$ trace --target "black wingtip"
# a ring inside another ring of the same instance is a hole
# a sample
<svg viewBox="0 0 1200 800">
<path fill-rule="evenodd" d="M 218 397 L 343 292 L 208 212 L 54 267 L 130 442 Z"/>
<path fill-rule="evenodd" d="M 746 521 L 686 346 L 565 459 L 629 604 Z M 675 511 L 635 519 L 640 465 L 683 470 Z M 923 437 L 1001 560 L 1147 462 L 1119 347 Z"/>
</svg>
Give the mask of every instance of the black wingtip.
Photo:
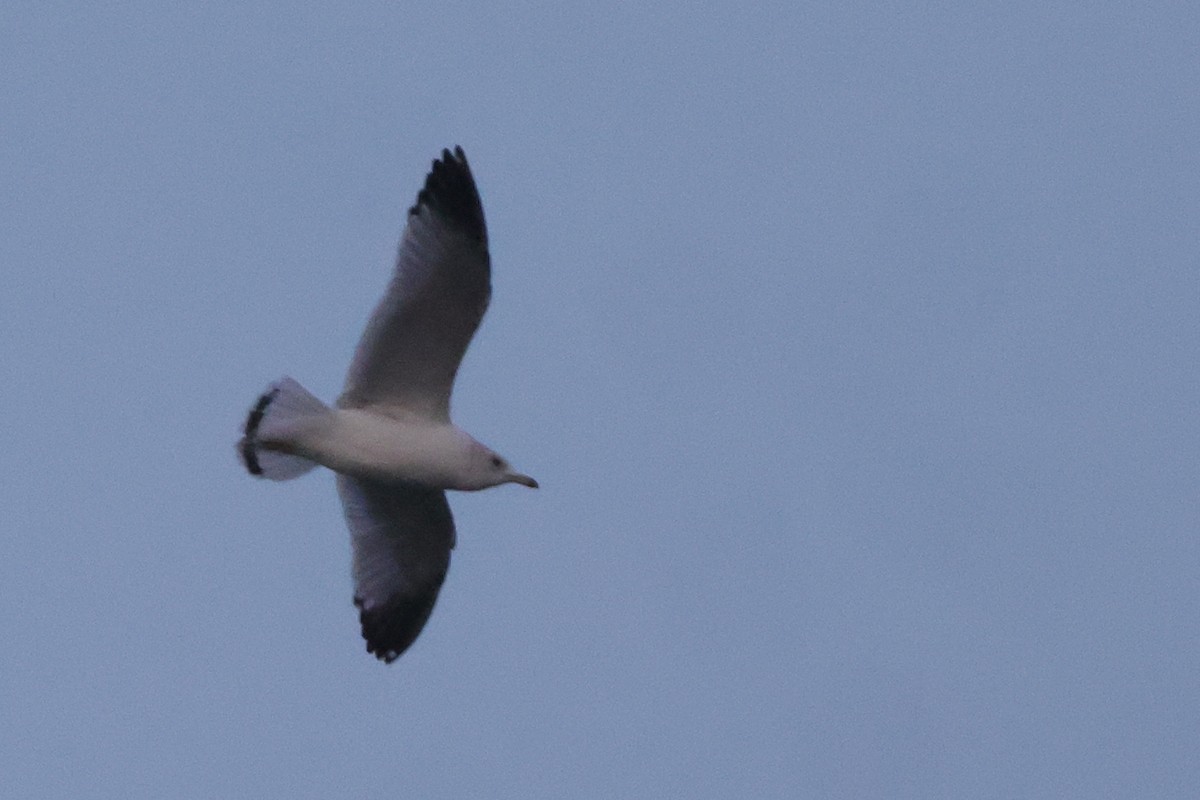
<svg viewBox="0 0 1200 800">
<path fill-rule="evenodd" d="M 249 413 L 244 428 L 244 434 L 239 444 L 239 449 L 243 462 L 250 474 L 260 477 L 264 474 L 257 457 L 257 444 L 255 438 L 259 426 L 268 407 L 278 393 L 278 388 L 274 388 L 262 395 Z"/>
<path fill-rule="evenodd" d="M 367 610 L 361 598 L 355 597 L 354 602 L 360 611 L 360 620 L 367 651 L 385 663 L 392 663 L 409 648 L 419 635 L 432 613 L 438 594 L 438 587 L 431 592 L 422 596 L 395 595 L 382 605 Z"/>
<path fill-rule="evenodd" d="M 487 241 L 486 226 L 480 196 L 463 149 L 456 144 L 453 153 L 448 149 L 443 149 L 441 157 L 433 162 L 423 187 L 418 193 L 416 202 L 409 210 L 410 215 L 418 214 L 422 207 L 430 208 L 448 221 L 464 230 L 481 244 L 486 245 Z"/>
</svg>

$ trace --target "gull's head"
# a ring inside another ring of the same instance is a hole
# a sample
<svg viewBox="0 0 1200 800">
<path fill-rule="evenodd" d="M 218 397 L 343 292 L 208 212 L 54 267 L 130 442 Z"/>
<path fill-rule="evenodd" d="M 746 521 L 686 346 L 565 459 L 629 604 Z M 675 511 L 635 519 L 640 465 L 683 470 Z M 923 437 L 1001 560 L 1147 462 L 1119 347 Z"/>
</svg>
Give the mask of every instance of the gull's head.
<svg viewBox="0 0 1200 800">
<path fill-rule="evenodd" d="M 477 443 L 472 456 L 472 471 L 477 479 L 473 488 L 486 488 L 507 483 L 515 483 L 531 488 L 538 488 L 538 482 L 531 477 L 515 470 L 503 457 L 486 447 Z"/>
</svg>

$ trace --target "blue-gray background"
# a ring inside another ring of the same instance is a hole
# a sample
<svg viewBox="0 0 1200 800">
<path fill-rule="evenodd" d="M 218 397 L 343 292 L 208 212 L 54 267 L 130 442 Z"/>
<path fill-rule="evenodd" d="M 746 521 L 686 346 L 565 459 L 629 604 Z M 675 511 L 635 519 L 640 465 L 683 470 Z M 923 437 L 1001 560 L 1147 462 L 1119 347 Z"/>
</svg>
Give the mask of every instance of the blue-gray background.
<svg viewBox="0 0 1200 800">
<path fill-rule="evenodd" d="M 698 797 L 1193 797 L 1200 786 L 1200 526 L 1197 415 L 1200 282 L 1200 16 L 1189 3 L 640 3 L 95 4 L 7 2 L 0 6 L 0 235 L 2 711 L 0 793 L 7 797 Z M 511 487 L 453 499 L 461 540 L 434 618 L 413 649 L 389 669 L 365 654 L 350 601 L 347 536 L 328 472 L 283 485 L 251 481 L 232 450 L 245 411 L 265 384 L 285 372 L 332 400 L 366 317 L 385 285 L 407 206 L 442 146 L 464 145 L 481 187 L 491 231 L 496 296 L 457 383 L 456 419 L 544 483 L 539 493 Z"/>
</svg>

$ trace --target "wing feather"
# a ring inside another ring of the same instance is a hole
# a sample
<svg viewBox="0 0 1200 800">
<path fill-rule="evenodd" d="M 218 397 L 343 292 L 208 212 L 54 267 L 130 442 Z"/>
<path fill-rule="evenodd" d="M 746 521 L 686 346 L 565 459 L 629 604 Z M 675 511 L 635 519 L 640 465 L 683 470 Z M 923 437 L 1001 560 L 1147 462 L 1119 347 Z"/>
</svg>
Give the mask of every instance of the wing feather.
<svg viewBox="0 0 1200 800">
<path fill-rule="evenodd" d="M 342 407 L 395 406 L 439 420 L 448 420 L 450 396 L 458 366 L 486 310 L 491 295 L 490 262 L 482 203 L 463 150 L 457 146 L 453 154 L 446 149 L 434 164 L 410 210 L 391 283 L 372 316 L 357 349 L 338 405 Z"/>
<path fill-rule="evenodd" d="M 455 539 L 454 523 L 444 492 L 411 485 L 382 483 L 338 474 L 337 485 L 352 538 L 355 605 L 359 608 L 363 634 L 368 651 L 388 663 L 399 657 L 416 639 L 430 615 L 447 572 Z"/>
</svg>

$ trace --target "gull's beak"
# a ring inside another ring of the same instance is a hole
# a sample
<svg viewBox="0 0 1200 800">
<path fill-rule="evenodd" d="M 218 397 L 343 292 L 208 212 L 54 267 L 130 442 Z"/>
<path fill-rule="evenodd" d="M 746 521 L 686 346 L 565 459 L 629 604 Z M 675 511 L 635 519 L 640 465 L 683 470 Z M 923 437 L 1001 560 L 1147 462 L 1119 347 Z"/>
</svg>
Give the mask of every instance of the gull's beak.
<svg viewBox="0 0 1200 800">
<path fill-rule="evenodd" d="M 539 488 L 538 482 L 530 476 L 514 473 L 508 477 L 509 482 L 517 483 L 527 487 L 535 489 Z"/>
</svg>

